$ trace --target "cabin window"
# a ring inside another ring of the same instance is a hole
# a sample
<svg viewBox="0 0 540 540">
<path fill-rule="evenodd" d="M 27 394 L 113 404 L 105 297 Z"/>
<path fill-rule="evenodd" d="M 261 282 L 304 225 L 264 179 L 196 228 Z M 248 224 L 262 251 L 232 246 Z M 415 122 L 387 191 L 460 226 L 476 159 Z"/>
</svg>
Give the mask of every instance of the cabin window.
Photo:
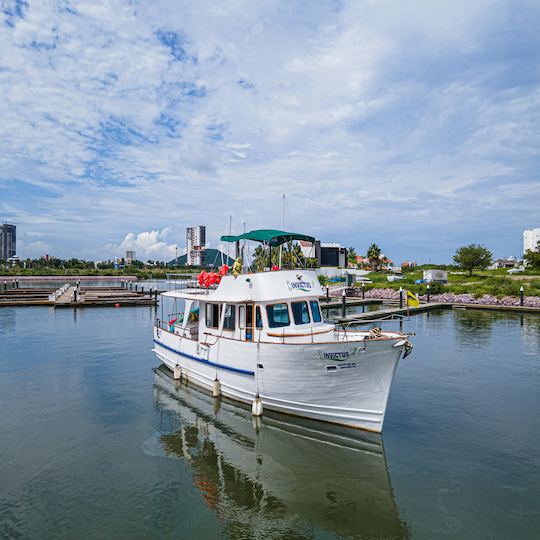
<svg viewBox="0 0 540 540">
<path fill-rule="evenodd" d="M 256 309 L 256 328 L 258 329 L 262 329 L 263 325 L 262 319 L 261 310 L 259 306 L 257 306 Z"/>
<path fill-rule="evenodd" d="M 219 326 L 221 308 L 220 304 L 208 303 L 206 305 L 206 326 L 209 328 L 218 328 Z"/>
<path fill-rule="evenodd" d="M 286 303 L 275 304 L 266 306 L 269 327 L 272 328 L 289 326 L 290 322 L 288 307 Z"/>
<path fill-rule="evenodd" d="M 317 300 L 311 300 L 310 303 L 312 315 L 313 322 L 317 323 L 322 321 L 319 303 Z"/>
<path fill-rule="evenodd" d="M 299 302 L 292 302 L 291 305 L 294 321 L 295 325 L 309 324 L 310 320 L 309 312 L 308 308 L 307 303 L 308 302 L 303 301 Z"/>
<path fill-rule="evenodd" d="M 225 310 L 224 315 L 223 330 L 235 331 L 235 318 L 236 310 L 234 305 L 227 304 Z"/>
</svg>

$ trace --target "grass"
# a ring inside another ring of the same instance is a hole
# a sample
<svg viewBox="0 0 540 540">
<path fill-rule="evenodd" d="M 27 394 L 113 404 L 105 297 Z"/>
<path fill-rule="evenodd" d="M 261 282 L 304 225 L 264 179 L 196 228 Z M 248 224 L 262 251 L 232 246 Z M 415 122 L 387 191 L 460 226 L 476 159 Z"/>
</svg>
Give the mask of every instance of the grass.
<svg viewBox="0 0 540 540">
<path fill-rule="evenodd" d="M 519 275 L 525 278 L 518 280 L 510 278 L 505 269 L 478 271 L 471 276 L 467 273 L 460 274 L 448 273 L 449 282 L 445 285 L 432 284 L 430 288 L 432 294 L 447 292 L 457 294 L 473 294 L 478 297 L 484 295 L 492 295 L 497 297 L 510 296 L 520 296 L 520 286 L 524 286 L 524 295 L 529 296 L 540 296 L 540 277 L 537 272 L 527 272 Z M 422 271 L 405 272 L 401 281 L 387 282 L 387 273 L 381 272 L 372 272 L 366 277 L 374 282 L 366 286 L 366 290 L 372 288 L 389 288 L 398 290 L 401 286 L 416 293 L 426 294 L 426 284 L 416 284 L 416 280 L 422 279 Z"/>
</svg>

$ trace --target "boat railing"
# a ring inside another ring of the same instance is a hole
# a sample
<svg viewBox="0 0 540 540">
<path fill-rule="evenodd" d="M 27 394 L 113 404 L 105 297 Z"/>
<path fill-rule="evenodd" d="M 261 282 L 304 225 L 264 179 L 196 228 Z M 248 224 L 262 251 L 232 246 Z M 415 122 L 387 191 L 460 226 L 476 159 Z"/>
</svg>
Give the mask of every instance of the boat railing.
<svg viewBox="0 0 540 540">
<path fill-rule="evenodd" d="M 383 324 L 390 323 L 399 323 L 401 328 L 403 321 L 406 317 L 405 315 L 397 314 L 389 314 L 389 315 L 377 318 L 367 319 L 352 320 L 344 322 L 339 322 L 335 323 L 336 333 L 337 331 L 338 341 L 348 341 L 349 335 L 357 332 L 357 328 L 351 328 L 351 326 L 372 325 L 371 328 L 379 327 Z"/>
<path fill-rule="evenodd" d="M 191 275 L 188 279 L 177 279 L 171 280 L 173 286 L 171 290 L 188 293 L 189 294 L 209 294 L 209 292 L 217 288 L 217 284 L 211 285 L 208 287 L 199 284 L 197 279 L 193 279 Z"/>
</svg>

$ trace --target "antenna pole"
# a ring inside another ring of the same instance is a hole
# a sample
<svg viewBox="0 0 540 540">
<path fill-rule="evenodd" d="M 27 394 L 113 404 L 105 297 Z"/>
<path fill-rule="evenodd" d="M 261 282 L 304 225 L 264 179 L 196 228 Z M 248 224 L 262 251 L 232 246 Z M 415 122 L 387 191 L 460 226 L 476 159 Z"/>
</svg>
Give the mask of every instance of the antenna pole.
<svg viewBox="0 0 540 540">
<path fill-rule="evenodd" d="M 229 218 L 229 236 L 231 235 L 232 227 L 232 215 L 230 215 Z M 227 249 L 227 257 L 230 258 L 230 252 L 231 244 L 232 243 L 228 242 Z"/>
<path fill-rule="evenodd" d="M 283 194 L 282 205 L 282 210 L 281 223 L 280 227 L 282 231 L 283 230 L 284 224 L 285 202 L 285 194 Z M 280 245 L 279 258 L 279 267 L 281 270 L 282 264 L 282 245 Z"/>
</svg>

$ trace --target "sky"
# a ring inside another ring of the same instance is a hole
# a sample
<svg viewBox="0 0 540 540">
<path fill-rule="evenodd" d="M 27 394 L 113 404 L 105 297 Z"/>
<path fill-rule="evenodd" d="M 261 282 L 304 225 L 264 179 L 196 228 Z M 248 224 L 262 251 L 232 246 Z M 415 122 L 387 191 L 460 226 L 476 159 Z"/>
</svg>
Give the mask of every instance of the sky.
<svg viewBox="0 0 540 540">
<path fill-rule="evenodd" d="M 218 248 L 219 236 L 228 233 L 230 216 L 233 231 L 281 227 L 283 193 L 286 197 L 284 228 L 353 247 L 362 254 L 373 241 L 394 261 L 450 262 L 457 246 L 482 243 L 496 256 L 521 255 L 523 229 L 540 226 L 540 1 L 321 1 L 140 1 L 0 0 L 0 220 L 17 224 L 19 257 L 50 255 L 100 260 L 123 255 L 126 249 L 136 249 L 138 258 L 168 260 L 185 247 L 185 227 L 206 224 L 209 245 Z"/>
</svg>

